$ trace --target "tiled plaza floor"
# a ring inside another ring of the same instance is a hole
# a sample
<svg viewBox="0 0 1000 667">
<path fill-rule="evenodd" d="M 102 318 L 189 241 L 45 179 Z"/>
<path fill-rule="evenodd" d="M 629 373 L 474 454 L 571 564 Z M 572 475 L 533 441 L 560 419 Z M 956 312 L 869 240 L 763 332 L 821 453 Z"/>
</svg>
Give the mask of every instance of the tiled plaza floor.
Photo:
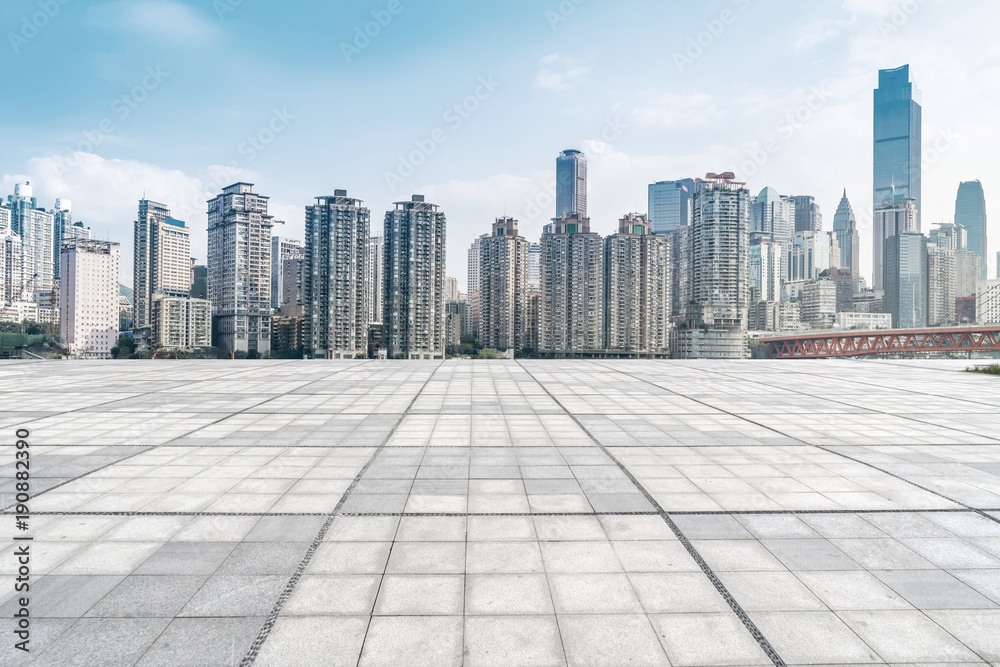
<svg viewBox="0 0 1000 667">
<path fill-rule="evenodd" d="M 0 365 L 0 497 L 7 524 L 0 557 L 2 634 L 0 665 L 279 665 L 300 666 L 739 665 L 1000 664 L 1000 378 L 963 373 L 966 362 L 839 361 L 750 362 L 580 361 L 501 362 L 6 362 Z M 15 651 L 14 432 L 31 431 L 31 653 Z"/>
</svg>

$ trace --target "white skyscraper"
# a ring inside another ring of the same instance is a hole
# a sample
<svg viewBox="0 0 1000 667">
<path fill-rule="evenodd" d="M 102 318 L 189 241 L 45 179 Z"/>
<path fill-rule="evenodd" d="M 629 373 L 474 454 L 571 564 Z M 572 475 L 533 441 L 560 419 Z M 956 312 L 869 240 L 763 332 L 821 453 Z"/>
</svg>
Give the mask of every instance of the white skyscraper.
<svg viewBox="0 0 1000 667">
<path fill-rule="evenodd" d="M 208 295 L 213 309 L 213 332 L 216 345 L 225 356 L 239 352 L 254 356 L 270 352 L 271 261 L 270 257 L 273 217 L 268 214 L 268 197 L 253 193 L 253 184 L 237 183 L 224 188 L 223 193 L 208 202 Z"/>
<path fill-rule="evenodd" d="M 478 335 L 479 331 L 481 313 L 479 296 L 481 268 L 481 246 L 483 239 L 489 238 L 489 234 L 483 234 L 472 242 L 467 254 L 467 290 L 471 311 L 471 328 L 473 333 Z"/>
<path fill-rule="evenodd" d="M 301 278 L 294 270 L 296 263 L 292 262 L 286 264 L 287 260 L 303 259 L 305 252 L 301 241 L 276 235 L 271 237 L 271 310 L 277 310 L 286 305 L 284 294 L 294 294 L 298 290 L 287 290 L 285 286 L 287 282 L 292 281 L 298 282 Z M 286 268 L 291 268 L 292 272 L 286 272 Z"/>
<path fill-rule="evenodd" d="M 885 250 L 887 238 L 918 230 L 918 212 L 916 206 L 916 200 L 901 194 L 895 194 L 895 189 L 891 189 L 889 196 L 875 210 L 873 234 L 873 287 L 876 291 L 885 289 Z"/>
<path fill-rule="evenodd" d="M 116 346 L 119 334 L 119 274 L 120 244 L 110 242 L 78 239 L 71 239 L 63 243 L 60 264 L 62 268 L 62 282 L 59 301 L 61 342 L 69 348 L 72 357 L 87 359 L 107 359 L 111 357 L 111 348 Z"/>
<path fill-rule="evenodd" d="M 480 315 L 480 341 L 483 346 L 500 350 L 528 348 L 528 290 L 527 286 L 529 242 L 518 234 L 517 221 L 507 217 L 497 218 L 493 226 L 492 235 L 481 240 L 480 285 L 479 291 Z"/>
<path fill-rule="evenodd" d="M 61 245 L 63 238 L 75 238 L 72 232 L 73 223 L 72 218 L 72 202 L 67 199 L 56 199 L 54 208 L 52 212 L 53 218 L 53 272 L 54 280 L 60 280 L 60 267 Z"/>
<path fill-rule="evenodd" d="M 368 261 L 366 265 L 367 274 L 365 280 L 365 297 L 369 314 L 369 324 L 382 324 L 383 312 L 385 277 L 384 237 L 379 235 L 369 237 L 367 244 Z"/>
<path fill-rule="evenodd" d="M 133 299 L 134 309 L 134 324 L 136 328 L 151 326 L 151 312 L 153 299 L 158 295 L 187 298 L 190 293 L 190 231 L 182 221 L 173 219 L 165 205 L 144 199 L 139 201 L 138 214 L 134 227 Z"/>
<path fill-rule="evenodd" d="M 788 262 L 781 245 L 768 236 L 758 236 L 750 240 L 749 255 L 750 287 L 757 289 L 757 301 L 780 301 L 782 280 L 781 275 L 782 265 Z"/>
<path fill-rule="evenodd" d="M 8 205 L 11 212 L 11 229 L 21 237 L 22 249 L 22 274 L 25 286 L 25 292 L 34 296 L 51 292 L 54 278 L 53 240 L 54 230 L 53 214 L 37 207 L 37 201 L 32 195 L 31 183 L 15 184 L 14 194 L 8 197 Z"/>
<path fill-rule="evenodd" d="M 849 270 L 856 284 L 860 274 L 860 241 L 856 217 L 845 190 L 834 217 L 833 230 L 836 234 L 840 253 L 839 268 Z"/>
</svg>

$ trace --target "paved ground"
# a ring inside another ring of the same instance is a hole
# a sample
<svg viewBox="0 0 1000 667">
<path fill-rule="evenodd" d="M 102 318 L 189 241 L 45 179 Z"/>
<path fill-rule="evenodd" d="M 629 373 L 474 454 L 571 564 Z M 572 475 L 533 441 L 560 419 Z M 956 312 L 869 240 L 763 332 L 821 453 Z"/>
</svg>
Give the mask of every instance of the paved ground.
<svg viewBox="0 0 1000 667">
<path fill-rule="evenodd" d="M 4 627 L 0 664 L 73 665 L 767 665 L 1000 663 L 1000 378 L 961 373 L 963 362 L 251 362 L 9 362 L 0 366 L 2 507 L 14 503 L 14 429 L 31 431 L 31 654 L 13 650 L 13 585 L 0 587 Z M 17 567 L 14 542 L 6 541 L 0 559 L 1 574 L 12 583 Z M 6 537 L 17 532 L 8 509 Z"/>
</svg>

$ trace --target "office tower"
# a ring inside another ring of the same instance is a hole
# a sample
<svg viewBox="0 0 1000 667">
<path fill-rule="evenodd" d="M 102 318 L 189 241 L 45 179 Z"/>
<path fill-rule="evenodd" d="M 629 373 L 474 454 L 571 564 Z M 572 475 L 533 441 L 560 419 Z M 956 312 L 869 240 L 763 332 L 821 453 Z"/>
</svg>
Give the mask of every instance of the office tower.
<svg viewBox="0 0 1000 667">
<path fill-rule="evenodd" d="M 369 324 L 382 324 L 383 311 L 385 263 L 384 252 L 384 236 L 378 235 L 369 237 L 367 245 L 368 255 L 368 261 L 366 265 L 367 275 L 364 282 L 367 306 L 369 314 Z"/>
<path fill-rule="evenodd" d="M 922 131 L 922 114 L 919 91 L 910 79 L 909 64 L 895 69 L 880 70 L 878 77 L 879 84 L 874 93 L 874 189 L 873 206 L 877 210 L 884 200 L 899 196 L 912 199 L 916 214 L 914 231 L 919 231 L 922 210 L 921 189 Z"/>
<path fill-rule="evenodd" d="M 70 239 L 63 244 L 60 265 L 62 269 L 61 287 L 59 301 L 61 343 L 69 349 L 71 356 L 84 359 L 110 359 L 112 347 L 116 346 L 119 334 L 119 275 L 120 247 L 118 243 L 78 239 Z"/>
<path fill-rule="evenodd" d="M 150 342 L 164 348 L 189 350 L 193 348 L 211 346 L 211 303 L 207 300 L 192 298 L 188 296 L 176 296 L 161 294 L 155 294 L 151 303 Z"/>
<path fill-rule="evenodd" d="M 458 279 L 453 277 L 446 277 L 444 283 L 444 298 L 446 303 L 453 302 L 458 300 Z"/>
<path fill-rule="evenodd" d="M 385 214 L 385 300 L 383 325 L 386 331 L 386 346 L 389 358 L 429 359 L 444 358 L 445 320 L 444 296 L 446 225 L 446 217 L 437 205 L 425 202 L 423 195 L 413 195 L 412 201 L 395 203 L 395 209 Z"/>
<path fill-rule="evenodd" d="M 648 207 L 653 234 L 664 234 L 672 231 L 680 226 L 690 225 L 691 217 L 691 202 L 697 186 L 694 179 L 681 179 L 673 181 L 662 181 L 648 185 Z"/>
<path fill-rule="evenodd" d="M 980 279 L 987 279 L 987 224 L 986 205 L 983 187 L 979 180 L 960 183 L 957 195 L 954 220 L 955 224 L 964 227 L 967 233 L 967 249 L 978 255 L 981 259 L 981 270 Z"/>
<path fill-rule="evenodd" d="M 819 205 L 815 203 L 815 198 L 812 196 L 793 196 L 790 198 L 794 204 L 794 229 L 795 233 L 808 231 L 817 232 L 822 231 L 822 216 Z"/>
<path fill-rule="evenodd" d="M 885 309 L 892 315 L 895 328 L 921 328 L 927 326 L 928 282 L 928 264 L 927 241 L 925 236 L 915 231 L 909 231 L 889 237 L 886 241 L 885 260 Z"/>
<path fill-rule="evenodd" d="M 267 212 L 268 197 L 253 192 L 253 184 L 240 182 L 226 187 L 222 193 L 208 202 L 208 296 L 212 304 L 214 341 L 225 356 L 241 352 L 253 357 L 270 352 L 271 242 L 273 219 Z"/>
<path fill-rule="evenodd" d="M 671 255 L 671 278 L 670 282 L 671 292 L 670 310 L 672 322 L 678 324 L 684 322 L 687 317 L 692 294 L 692 229 L 691 225 L 683 225 L 666 234 Z"/>
<path fill-rule="evenodd" d="M 836 232 L 817 232 L 805 231 L 796 233 L 792 246 L 788 253 L 789 281 L 794 282 L 809 281 L 817 279 L 824 271 L 838 267 L 840 260 L 840 252 Z"/>
<path fill-rule="evenodd" d="M 8 304 L 29 301 L 31 295 L 25 292 L 25 283 L 22 269 L 23 253 L 22 241 L 20 235 L 14 232 L 11 227 L 11 210 L 0 205 L 0 304 Z"/>
<path fill-rule="evenodd" d="M 15 184 L 14 194 L 8 197 L 12 231 L 20 236 L 22 247 L 22 272 L 25 293 L 33 300 L 44 293 L 50 293 L 53 288 L 53 235 L 54 229 L 53 214 L 37 207 L 37 201 L 32 195 L 32 186 L 28 182 L 21 184 Z"/>
<path fill-rule="evenodd" d="M 298 290 L 286 290 L 286 284 L 291 281 L 299 282 L 301 278 L 297 273 L 286 273 L 286 260 L 300 260 L 306 255 L 301 241 L 276 235 L 272 235 L 271 240 L 271 310 L 278 310 L 287 304 L 285 297 L 287 293 L 294 293 Z M 294 269 L 296 265 L 294 262 L 287 265 L 287 268 Z M 297 305 L 293 303 L 289 305 Z"/>
<path fill-rule="evenodd" d="M 929 242 L 927 246 L 928 305 L 927 316 L 927 323 L 931 326 L 949 324 L 955 320 L 955 300 L 958 295 L 957 290 L 957 268 L 956 261 L 957 251 L 947 245 L 940 246 Z"/>
<path fill-rule="evenodd" d="M 556 191 L 557 217 L 567 214 L 578 214 L 582 218 L 587 218 L 587 160 L 585 154 L 577 150 L 566 150 L 559 154 L 556 163 Z"/>
<path fill-rule="evenodd" d="M 956 250 L 955 254 L 956 274 L 956 298 L 970 297 L 976 294 L 977 283 L 980 281 L 982 260 L 978 255 L 968 250 Z"/>
<path fill-rule="evenodd" d="M 544 227 L 541 240 L 542 252 L 542 284 L 540 304 L 539 348 L 542 353 L 561 354 L 596 350 L 603 347 L 603 330 L 602 253 L 600 236 L 590 230 L 590 219 L 577 213 L 560 215 Z"/>
<path fill-rule="evenodd" d="M 70 200 L 57 198 L 52 212 L 53 220 L 53 276 L 54 280 L 60 280 L 60 269 L 59 265 L 61 253 L 61 246 L 63 238 L 70 237 L 71 233 L 70 229 L 73 225 L 72 218 L 72 203 Z"/>
<path fill-rule="evenodd" d="M 481 311 L 480 310 L 480 298 L 479 294 L 481 269 L 481 246 L 483 239 L 488 238 L 488 234 L 483 234 L 472 242 L 467 254 L 467 291 L 471 312 L 471 320 L 470 324 L 472 333 L 478 336 L 479 332 Z"/>
<path fill-rule="evenodd" d="M 840 253 L 839 268 L 849 271 L 855 279 L 860 278 L 860 241 L 856 217 L 845 190 L 834 217 L 833 224 L 833 229 L 836 234 Z"/>
<path fill-rule="evenodd" d="M 782 265 L 787 263 L 786 253 L 782 250 L 782 246 L 773 240 L 769 235 L 763 234 L 759 235 L 751 234 L 749 250 L 749 287 L 757 289 L 757 301 L 781 301 Z"/>
<path fill-rule="evenodd" d="M 150 326 L 152 302 L 156 295 L 183 297 L 190 296 L 190 231 L 183 222 L 172 218 L 166 205 L 144 199 L 139 201 L 137 219 L 134 224 L 133 297 L 134 311 L 134 327 L 141 328 Z"/>
<path fill-rule="evenodd" d="M 529 246 L 528 265 L 528 283 L 529 291 L 540 292 L 541 280 L 541 243 L 531 242 Z"/>
<path fill-rule="evenodd" d="M 370 213 L 361 200 L 349 197 L 346 190 L 335 190 L 334 195 L 317 197 L 315 204 L 306 208 L 305 265 L 302 270 L 305 325 L 304 330 L 306 353 L 313 358 L 348 359 L 367 353 L 369 316 L 364 284 L 367 268 L 370 231 Z"/>
<path fill-rule="evenodd" d="M 875 209 L 873 229 L 873 289 L 878 290 L 884 289 L 885 272 L 884 259 L 886 240 L 893 236 L 908 232 L 915 232 L 919 229 L 917 219 L 918 213 L 915 200 L 890 188 L 889 194 Z"/>
<path fill-rule="evenodd" d="M 814 328 L 829 328 L 834 323 L 837 311 L 837 284 L 829 278 L 821 278 L 808 282 L 802 286 L 801 297 L 801 321 L 810 325 Z"/>
<path fill-rule="evenodd" d="M 779 195 L 775 189 L 768 187 L 763 189 L 751 204 L 751 217 L 749 231 L 750 235 L 768 235 L 780 248 L 780 270 L 778 276 L 781 281 L 787 281 L 789 277 L 787 261 L 787 253 L 791 246 L 795 231 L 795 202 L 792 198 Z"/>
<path fill-rule="evenodd" d="M 666 352 L 669 348 L 670 320 L 670 244 L 665 236 L 652 234 L 651 223 L 647 216 L 631 212 L 620 220 L 618 232 L 604 239 L 604 326 L 605 348 L 630 352 L 651 353 Z"/>
<path fill-rule="evenodd" d="M 527 296 L 529 242 L 518 234 L 518 221 L 508 217 L 496 218 L 492 228 L 492 235 L 481 240 L 480 281 L 479 292 L 480 318 L 479 340 L 484 347 L 505 351 L 511 349 L 519 350 L 528 347 Z"/>
</svg>

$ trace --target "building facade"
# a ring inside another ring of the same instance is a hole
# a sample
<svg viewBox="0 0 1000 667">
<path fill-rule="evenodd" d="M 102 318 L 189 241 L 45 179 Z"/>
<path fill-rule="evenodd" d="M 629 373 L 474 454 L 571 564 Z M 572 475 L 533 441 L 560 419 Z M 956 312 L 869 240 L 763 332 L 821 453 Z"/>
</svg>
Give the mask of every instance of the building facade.
<svg viewBox="0 0 1000 667">
<path fill-rule="evenodd" d="M 208 295 L 213 309 L 213 338 L 216 345 L 225 356 L 241 352 L 251 356 L 267 354 L 270 350 L 271 280 L 271 243 L 273 219 L 268 213 L 268 197 L 253 192 L 253 184 L 237 183 L 227 187 L 208 203 Z"/>
<path fill-rule="evenodd" d="M 163 348 L 188 350 L 198 347 L 211 347 L 211 303 L 207 300 L 158 294 L 153 297 L 151 309 L 151 342 Z"/>
<path fill-rule="evenodd" d="M 801 296 L 801 319 L 803 323 L 808 324 L 814 328 L 830 328 L 834 323 L 837 311 L 837 284 L 829 278 L 822 278 L 808 282 L 802 287 Z"/>
<path fill-rule="evenodd" d="M 696 186 L 694 179 L 681 179 L 673 181 L 662 181 L 648 185 L 648 211 L 653 233 L 658 234 L 666 234 L 681 226 L 691 225 L 691 205 Z"/>
<path fill-rule="evenodd" d="M 564 214 L 544 227 L 542 238 L 542 280 L 540 304 L 539 349 L 542 353 L 556 355 L 593 351 L 603 348 L 603 258 L 600 235 L 590 231 L 590 219 L 577 214 Z"/>
<path fill-rule="evenodd" d="M 20 237 L 22 252 L 21 264 L 23 292 L 28 295 L 30 300 L 36 300 L 41 293 L 47 295 L 52 292 L 54 285 L 54 223 L 53 214 L 37 207 L 30 182 L 15 185 L 14 194 L 7 199 L 11 230 Z"/>
<path fill-rule="evenodd" d="M 886 242 L 885 289 L 885 307 L 887 312 L 892 315 L 896 328 L 922 328 L 928 325 L 928 257 L 926 237 L 918 232 L 906 232 L 888 238 Z"/>
<path fill-rule="evenodd" d="M 152 302 L 157 295 L 180 297 L 189 296 L 191 287 L 190 272 L 190 231 L 183 222 L 172 218 L 167 207 L 159 203 L 144 199 L 139 201 L 137 218 L 134 224 L 133 295 L 133 324 L 138 328 L 152 326 Z"/>
<path fill-rule="evenodd" d="M 288 272 L 287 269 L 295 269 L 298 265 L 294 262 L 288 263 L 288 260 L 300 260 L 304 258 L 305 254 L 302 241 L 276 235 L 272 235 L 271 240 L 271 310 L 277 310 L 288 304 L 287 295 L 297 293 L 299 289 L 288 289 L 287 284 L 291 282 L 300 283 L 301 275 L 296 272 Z M 293 301 L 292 305 L 296 305 Z"/>
<path fill-rule="evenodd" d="M 780 301 L 781 297 L 782 273 L 782 265 L 788 263 L 781 245 L 776 242 L 767 234 L 750 234 L 749 259 L 749 288 L 756 288 L 757 301 Z"/>
<path fill-rule="evenodd" d="M 111 348 L 116 347 L 119 334 L 119 282 L 120 246 L 116 243 L 101 241 L 74 239 L 63 243 L 60 263 L 62 273 L 59 303 L 60 317 L 60 336 L 62 344 L 68 348 L 72 357 L 84 359 L 111 359 Z"/>
<path fill-rule="evenodd" d="M 840 255 L 838 268 L 848 270 L 856 282 L 860 277 L 860 240 L 857 221 L 855 214 L 846 193 L 846 188 L 835 213 L 833 223 L 833 230 L 836 234 Z M 855 283 L 855 292 L 858 287 Z"/>
<path fill-rule="evenodd" d="M 885 262 L 886 242 L 888 238 L 904 233 L 919 231 L 916 204 L 916 200 L 903 194 L 899 194 L 890 188 L 889 195 L 875 209 L 873 225 L 873 289 L 880 290 L 884 289 L 886 276 L 885 269 Z"/>
<path fill-rule="evenodd" d="M 369 324 L 382 324 L 385 282 L 384 278 L 385 274 L 384 237 L 379 235 L 369 237 L 367 245 L 368 261 L 366 265 L 367 275 L 364 282 L 367 305 L 370 319 Z"/>
<path fill-rule="evenodd" d="M 874 167 L 873 208 L 877 210 L 884 201 L 898 195 L 912 200 L 915 211 L 915 230 L 920 231 L 920 216 L 922 211 L 921 188 L 922 132 L 922 110 L 919 102 L 920 94 L 910 77 L 909 64 L 895 69 L 880 70 L 878 74 L 878 86 L 874 94 Z"/>
<path fill-rule="evenodd" d="M 980 257 L 980 279 L 986 280 L 987 276 L 987 228 L 987 220 L 985 196 L 980 180 L 961 182 L 958 190 L 956 201 L 954 223 L 962 226 L 967 232 L 967 249 Z"/>
<path fill-rule="evenodd" d="M 794 203 L 794 232 L 814 232 L 818 233 L 822 231 L 822 216 L 819 205 L 815 201 L 814 196 L 802 195 L 797 196 L 792 196 L 791 199 Z"/>
<path fill-rule="evenodd" d="M 633 213 L 625 216 L 619 222 L 618 232 L 604 239 L 604 344 L 607 349 L 641 353 L 665 353 L 669 351 L 670 337 L 670 249 L 666 236 L 652 234 L 651 222 L 647 216 Z"/>
<path fill-rule="evenodd" d="M 556 216 L 577 214 L 582 218 L 587 218 L 587 158 L 583 152 L 576 150 L 565 150 L 556 159 Z"/>
<path fill-rule="evenodd" d="M 508 217 L 500 217 L 494 222 L 491 236 L 481 240 L 479 298 L 480 314 L 479 343 L 485 347 L 505 351 L 511 349 L 520 350 L 528 347 L 528 304 L 529 242 L 518 234 L 518 221 Z"/>
<path fill-rule="evenodd" d="M 951 324 L 955 319 L 955 300 L 958 295 L 957 290 L 957 251 L 947 246 L 942 247 L 935 244 L 927 244 L 927 251 L 927 288 L 928 300 L 927 321 L 929 326 L 937 326 Z"/>
<path fill-rule="evenodd" d="M 370 213 L 360 200 L 349 197 L 346 190 L 336 190 L 333 196 L 316 197 L 316 204 L 306 207 L 306 256 L 302 272 L 305 325 L 304 335 L 307 354 L 315 358 L 336 359 L 350 359 L 367 354 L 369 315 L 364 281 L 367 274 L 368 246 L 370 235 Z"/>
<path fill-rule="evenodd" d="M 445 317 L 444 288 L 446 253 L 446 216 L 437 205 L 425 202 L 423 195 L 413 195 L 412 201 L 395 203 L 395 209 L 386 213 L 384 229 L 385 247 L 385 298 L 383 323 L 386 333 L 386 344 L 389 358 L 428 359 L 444 358 L 445 342 Z"/>
</svg>

